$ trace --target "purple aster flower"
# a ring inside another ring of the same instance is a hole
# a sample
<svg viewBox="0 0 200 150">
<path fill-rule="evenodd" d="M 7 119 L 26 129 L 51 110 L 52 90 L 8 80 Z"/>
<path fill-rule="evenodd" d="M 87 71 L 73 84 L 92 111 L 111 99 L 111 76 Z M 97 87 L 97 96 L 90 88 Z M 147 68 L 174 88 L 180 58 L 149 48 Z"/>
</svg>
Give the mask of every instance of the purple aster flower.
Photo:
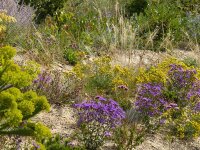
<svg viewBox="0 0 200 150">
<path fill-rule="evenodd" d="M 107 137 L 109 137 L 113 134 L 110 133 L 112 132 L 106 131 L 104 135 Z"/>
<path fill-rule="evenodd" d="M 161 84 L 148 83 L 142 84 L 141 84 L 138 89 L 138 97 L 137 95 L 135 105 L 138 111 L 139 109 L 141 113 L 142 112 L 149 115 L 150 116 L 160 115 L 162 112 L 161 110 L 164 104 L 166 104 L 166 102 L 165 98 L 162 93 L 163 87 Z M 158 111 L 159 110 L 161 111 Z"/>
<path fill-rule="evenodd" d="M 200 102 L 198 102 L 195 107 L 194 109 L 196 112 L 200 112 Z"/>
<path fill-rule="evenodd" d="M 125 116 L 125 112 L 122 109 L 118 104 L 117 102 L 111 99 L 109 100 L 103 99 L 103 102 L 100 98 L 99 101 L 93 100 L 87 101 L 83 101 L 82 103 L 73 105 L 76 109 L 77 107 L 79 112 L 78 114 L 79 118 L 79 124 L 93 122 L 98 122 L 103 125 L 104 124 L 106 124 L 106 126 L 116 126 L 120 124 L 123 118 L 124 120 Z"/>
<path fill-rule="evenodd" d="M 161 119 L 160 122 L 161 126 L 163 124 L 165 124 L 166 119 Z"/>
</svg>

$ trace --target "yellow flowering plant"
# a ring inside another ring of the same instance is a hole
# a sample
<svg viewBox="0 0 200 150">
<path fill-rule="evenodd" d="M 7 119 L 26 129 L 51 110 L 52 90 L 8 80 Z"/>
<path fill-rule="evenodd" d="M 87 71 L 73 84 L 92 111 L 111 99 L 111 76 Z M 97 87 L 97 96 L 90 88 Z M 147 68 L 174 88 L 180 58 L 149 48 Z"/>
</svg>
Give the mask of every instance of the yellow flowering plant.
<svg viewBox="0 0 200 150">
<path fill-rule="evenodd" d="M 95 58 L 93 62 L 89 62 L 86 64 L 82 64 L 78 63 L 74 68 L 73 70 L 76 75 L 82 80 L 85 86 L 84 88 L 90 95 L 95 96 L 101 94 L 99 95 L 111 96 L 125 109 L 127 109 L 131 107 L 130 97 L 133 96 L 133 92 L 128 89 L 130 88 L 131 90 L 135 86 L 134 81 L 135 83 L 135 73 L 134 68 L 125 67 L 118 65 L 112 65 L 111 62 L 111 58 L 107 57 L 106 57 Z"/>
<path fill-rule="evenodd" d="M 0 39 L 1 41 L 4 37 L 4 33 L 6 30 L 6 26 L 8 23 L 12 23 L 16 22 L 16 19 L 14 17 L 7 15 L 5 11 L 1 11 L 0 9 Z"/>
</svg>

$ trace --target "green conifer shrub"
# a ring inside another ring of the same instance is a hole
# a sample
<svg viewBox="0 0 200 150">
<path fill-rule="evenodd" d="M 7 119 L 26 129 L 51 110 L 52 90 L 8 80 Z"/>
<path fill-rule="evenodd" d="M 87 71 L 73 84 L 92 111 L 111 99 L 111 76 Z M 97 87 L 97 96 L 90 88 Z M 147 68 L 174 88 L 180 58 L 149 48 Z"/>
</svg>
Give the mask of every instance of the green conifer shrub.
<svg viewBox="0 0 200 150">
<path fill-rule="evenodd" d="M 39 142 L 42 138 L 51 136 L 51 133 L 49 129 L 41 123 L 37 122 L 33 122 L 29 119 L 34 116 L 40 112 L 44 110 L 49 111 L 50 107 L 46 97 L 37 95 L 34 91 L 30 91 L 22 92 L 22 88 L 23 88 L 31 84 L 34 78 L 38 75 L 39 71 L 39 66 L 34 63 L 28 63 L 24 66 L 19 66 L 13 62 L 13 58 L 16 54 L 16 50 L 11 47 L 7 46 L 0 49 L 0 135 L 10 135 L 31 136 Z"/>
</svg>

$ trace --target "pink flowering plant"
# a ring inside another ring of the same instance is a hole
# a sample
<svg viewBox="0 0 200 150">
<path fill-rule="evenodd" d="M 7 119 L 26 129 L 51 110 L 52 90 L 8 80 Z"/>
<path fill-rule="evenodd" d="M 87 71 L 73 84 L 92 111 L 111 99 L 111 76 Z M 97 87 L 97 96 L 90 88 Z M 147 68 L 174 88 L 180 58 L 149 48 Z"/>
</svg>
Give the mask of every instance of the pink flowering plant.
<svg viewBox="0 0 200 150">
<path fill-rule="evenodd" d="M 125 117 L 125 113 L 123 110 L 115 100 L 109 99 L 109 100 L 105 98 L 100 96 L 96 96 L 94 100 L 85 101 L 81 102 L 83 103 L 75 104 L 75 107 L 78 111 L 78 120 L 77 125 L 81 132 L 81 134 L 79 134 L 80 138 L 84 145 L 86 149 L 90 150 L 94 150 L 98 148 L 104 144 L 105 140 L 109 138 L 112 134 L 116 127 L 120 126 L 122 121 Z"/>
<path fill-rule="evenodd" d="M 138 89 L 138 93 L 135 104 L 137 110 L 143 114 L 145 123 L 150 127 L 161 127 L 159 126 L 167 127 L 166 130 L 169 130 L 170 135 L 175 135 L 182 139 L 185 139 L 197 137 L 200 135 L 200 121 L 195 118 L 200 118 L 200 81 L 197 77 L 197 71 L 194 69 L 184 69 L 181 65 L 171 64 L 167 76 L 167 83 L 156 83 L 152 82 L 146 83 L 139 85 Z"/>
</svg>

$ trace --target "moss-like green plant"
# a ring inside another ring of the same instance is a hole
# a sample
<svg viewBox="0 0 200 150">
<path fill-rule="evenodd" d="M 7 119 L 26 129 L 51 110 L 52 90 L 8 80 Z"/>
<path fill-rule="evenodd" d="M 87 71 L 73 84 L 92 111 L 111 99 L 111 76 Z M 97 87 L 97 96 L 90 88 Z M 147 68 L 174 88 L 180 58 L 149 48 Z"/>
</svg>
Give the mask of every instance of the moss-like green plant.
<svg viewBox="0 0 200 150">
<path fill-rule="evenodd" d="M 24 66 L 21 67 L 14 63 L 13 58 L 17 51 L 13 48 L 8 46 L 6 47 L 0 48 L 0 135 L 12 135 L 29 136 L 33 136 L 37 140 L 47 137 L 51 136 L 49 129 L 40 123 L 35 123 L 31 122 L 30 118 L 34 116 L 43 110 L 49 111 L 50 106 L 47 100 L 44 96 L 39 96 L 33 91 L 22 92 L 21 89 L 31 84 L 33 79 L 36 77 L 39 72 L 39 66 L 33 63 L 28 63 Z"/>
</svg>

